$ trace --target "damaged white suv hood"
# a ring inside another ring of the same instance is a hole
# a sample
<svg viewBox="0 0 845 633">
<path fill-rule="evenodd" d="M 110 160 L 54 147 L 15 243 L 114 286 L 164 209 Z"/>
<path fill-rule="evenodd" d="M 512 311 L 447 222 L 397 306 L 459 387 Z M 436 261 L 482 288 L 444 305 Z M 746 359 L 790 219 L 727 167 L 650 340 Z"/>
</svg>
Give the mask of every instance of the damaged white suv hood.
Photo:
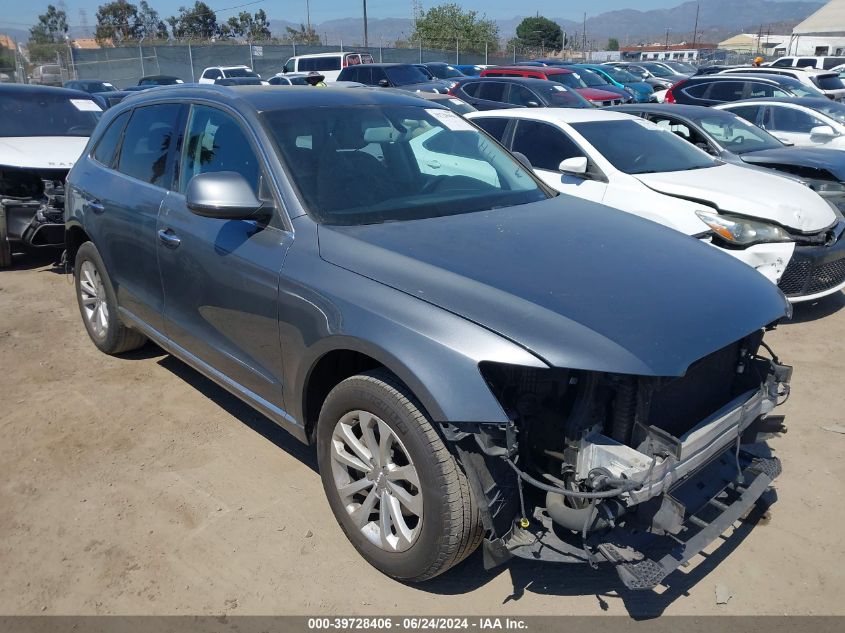
<svg viewBox="0 0 845 633">
<path fill-rule="evenodd" d="M 714 206 L 721 212 L 768 220 L 803 233 L 817 232 L 829 227 L 836 221 L 836 216 L 830 205 L 814 191 L 807 187 L 777 175 L 726 164 L 715 167 L 694 170 L 634 175 L 638 180 L 651 189 L 667 195 Z"/>
<path fill-rule="evenodd" d="M 33 136 L 29 137 L 0 137 L 0 165 L 14 167 L 38 169 L 70 169 L 83 152 L 88 141 L 88 137 L 76 136 L 68 136 L 46 137 Z"/>
</svg>

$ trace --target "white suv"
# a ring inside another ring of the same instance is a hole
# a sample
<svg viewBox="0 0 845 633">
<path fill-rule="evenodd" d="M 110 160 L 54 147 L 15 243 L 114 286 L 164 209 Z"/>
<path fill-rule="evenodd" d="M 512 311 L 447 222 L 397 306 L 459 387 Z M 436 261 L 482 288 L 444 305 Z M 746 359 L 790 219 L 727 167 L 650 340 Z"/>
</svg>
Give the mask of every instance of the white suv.
<svg viewBox="0 0 845 633">
<path fill-rule="evenodd" d="M 767 65 L 767 67 L 782 68 L 794 67 L 801 68 L 813 68 L 823 70 L 830 70 L 839 65 L 845 64 L 845 56 L 807 56 L 803 57 L 793 56 L 782 57 Z"/>
<path fill-rule="evenodd" d="M 308 73 L 315 70 L 324 76 L 327 83 L 336 81 L 342 69 L 354 65 L 375 63 L 372 55 L 368 53 L 348 52 L 339 52 L 337 53 L 325 53 L 297 56 L 289 58 L 283 68 L 283 74 L 298 72 Z"/>
<path fill-rule="evenodd" d="M 203 84 L 214 84 L 217 79 L 247 77 L 261 78 L 259 74 L 255 73 L 252 69 L 245 65 L 231 66 L 210 67 L 205 69 L 201 75 L 198 83 Z"/>
</svg>

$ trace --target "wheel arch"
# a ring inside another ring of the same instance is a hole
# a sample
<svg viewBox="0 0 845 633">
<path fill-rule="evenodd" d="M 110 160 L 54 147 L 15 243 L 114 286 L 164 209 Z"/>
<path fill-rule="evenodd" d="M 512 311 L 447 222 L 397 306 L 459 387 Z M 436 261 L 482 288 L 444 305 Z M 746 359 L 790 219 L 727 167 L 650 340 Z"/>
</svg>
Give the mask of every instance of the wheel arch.
<svg viewBox="0 0 845 633">
<path fill-rule="evenodd" d="M 66 224 L 65 239 L 65 243 L 67 255 L 67 263 L 72 266 L 76 255 L 81 245 L 88 241 L 92 240 L 80 223 L 76 222 L 69 222 Z"/>
</svg>

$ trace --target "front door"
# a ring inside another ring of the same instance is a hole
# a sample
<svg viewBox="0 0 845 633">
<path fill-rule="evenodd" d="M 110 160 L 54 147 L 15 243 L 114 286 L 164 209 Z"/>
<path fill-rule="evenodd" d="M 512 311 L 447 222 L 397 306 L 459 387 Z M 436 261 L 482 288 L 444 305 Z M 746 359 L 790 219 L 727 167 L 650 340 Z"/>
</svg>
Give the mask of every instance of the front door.
<svg viewBox="0 0 845 633">
<path fill-rule="evenodd" d="M 766 108 L 764 128 L 781 141 L 790 144 L 800 147 L 817 146 L 829 141 L 829 138 L 821 139 L 810 134 L 813 128 L 825 125 L 821 120 L 802 110 L 786 106 L 770 106 Z"/>
<path fill-rule="evenodd" d="M 232 171 L 243 175 L 262 199 L 273 200 L 251 135 L 232 114 L 207 106 L 194 105 L 191 109 L 182 146 L 177 183 L 163 202 L 157 228 L 159 260 L 165 299 L 165 329 L 171 340 L 242 388 L 277 406 L 282 407 L 282 367 L 278 320 L 278 283 L 286 252 L 292 241 L 292 234 L 282 228 L 277 203 L 270 202 L 277 210 L 268 224 L 242 220 L 224 220 L 197 216 L 187 209 L 184 193 L 191 178 L 201 173 Z"/>
<path fill-rule="evenodd" d="M 560 163 L 568 158 L 587 157 L 581 148 L 559 128 L 549 123 L 529 120 L 517 119 L 511 150 L 522 153 L 529 159 L 536 174 L 548 185 L 558 191 L 582 198 L 598 202 L 603 200 L 607 187 L 606 183 L 593 177 L 595 168 L 592 164 L 584 176 L 563 173 L 559 169 Z"/>
</svg>

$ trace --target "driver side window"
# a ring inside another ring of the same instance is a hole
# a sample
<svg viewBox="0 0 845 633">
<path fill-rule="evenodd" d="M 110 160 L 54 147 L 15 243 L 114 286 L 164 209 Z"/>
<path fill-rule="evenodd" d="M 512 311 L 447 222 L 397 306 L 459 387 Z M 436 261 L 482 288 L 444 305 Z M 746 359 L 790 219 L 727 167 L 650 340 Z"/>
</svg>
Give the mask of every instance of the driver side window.
<svg viewBox="0 0 845 633">
<path fill-rule="evenodd" d="M 546 123 L 526 120 L 518 120 L 511 151 L 523 153 L 529 160 L 534 168 L 558 172 L 561 161 L 566 159 L 585 156 L 584 152 L 562 131 L 558 128 Z"/>
</svg>

